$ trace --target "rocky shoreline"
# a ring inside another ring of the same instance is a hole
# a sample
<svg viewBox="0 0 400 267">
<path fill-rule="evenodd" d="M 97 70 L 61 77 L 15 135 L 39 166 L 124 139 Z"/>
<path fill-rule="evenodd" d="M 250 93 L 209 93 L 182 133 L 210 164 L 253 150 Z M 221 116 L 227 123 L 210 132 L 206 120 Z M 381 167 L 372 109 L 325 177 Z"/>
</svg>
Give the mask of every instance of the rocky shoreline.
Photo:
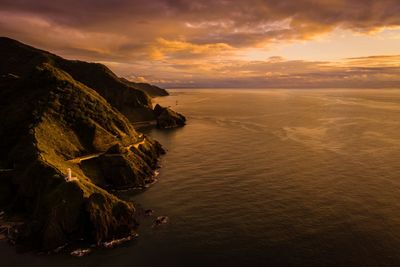
<svg viewBox="0 0 400 267">
<path fill-rule="evenodd" d="M 137 231 L 133 231 L 132 233 L 126 236 L 99 243 L 88 243 L 83 239 L 73 243 L 65 243 L 53 249 L 47 250 L 34 250 L 38 254 L 45 254 L 49 255 L 54 254 L 68 254 L 75 257 L 81 257 L 89 255 L 100 249 L 112 249 L 129 242 L 139 237 L 139 233 Z M 26 252 L 32 250 L 26 247 L 18 247 L 17 239 L 18 237 L 18 230 L 21 225 L 23 225 L 23 220 L 14 218 L 14 221 L 4 221 L 6 215 L 4 211 L 0 211 L 0 242 L 6 242 L 11 246 L 16 246 L 17 252 Z M 169 218 L 166 216 L 156 216 L 153 210 L 149 209 L 138 208 L 135 214 L 135 220 L 139 224 L 143 219 L 152 220 L 153 222 L 151 228 L 158 227 L 169 222 Z"/>
</svg>

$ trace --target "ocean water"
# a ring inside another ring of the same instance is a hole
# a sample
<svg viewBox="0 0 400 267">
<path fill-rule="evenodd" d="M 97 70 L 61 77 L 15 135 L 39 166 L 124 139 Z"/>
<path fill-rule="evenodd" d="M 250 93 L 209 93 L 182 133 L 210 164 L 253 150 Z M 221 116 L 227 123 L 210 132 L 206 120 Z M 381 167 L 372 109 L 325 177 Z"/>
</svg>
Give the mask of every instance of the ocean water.
<svg viewBox="0 0 400 267">
<path fill-rule="evenodd" d="M 242 90 L 171 90 L 171 96 L 155 100 L 185 114 L 189 120 L 185 127 L 173 130 L 147 130 L 146 133 L 161 142 L 169 152 L 162 158 L 159 182 L 144 192 L 136 194 L 125 193 L 124 196 L 155 212 L 155 216 L 164 215 L 169 216 L 169 223 L 156 227 L 151 227 L 154 218 L 144 218 L 141 222 L 139 238 L 116 249 L 98 251 L 87 257 L 77 259 L 66 255 L 40 256 L 28 253 L 16 256 L 11 247 L 0 244 L 0 256 L 7 266 L 23 265 L 42 266 L 400 266 L 400 90 Z"/>
</svg>

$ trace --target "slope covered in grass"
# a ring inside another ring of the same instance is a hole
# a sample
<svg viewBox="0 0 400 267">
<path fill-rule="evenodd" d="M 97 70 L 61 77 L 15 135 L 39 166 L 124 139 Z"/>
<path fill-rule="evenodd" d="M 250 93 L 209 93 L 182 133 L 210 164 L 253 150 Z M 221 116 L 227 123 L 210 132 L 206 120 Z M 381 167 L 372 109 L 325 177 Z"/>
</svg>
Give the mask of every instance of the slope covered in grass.
<svg viewBox="0 0 400 267">
<path fill-rule="evenodd" d="M 152 109 L 149 97 L 141 91 L 126 87 L 121 83 L 114 84 L 112 72 L 99 78 L 94 73 L 98 72 L 107 73 L 109 70 L 100 65 L 66 61 L 59 57 L 6 38 L 0 38 L 0 115 L 2 119 L 0 126 L 0 168 L 10 170 L 5 172 L 0 172 L 0 189 L 2 196 L 0 203 L 7 213 L 20 215 L 24 223 L 19 227 L 15 242 L 34 248 L 50 249 L 82 239 L 97 243 L 129 235 L 135 230 L 134 206 L 110 193 L 110 188 L 143 186 L 151 180 L 158 156 L 164 151 L 158 143 L 136 132 L 131 123 L 120 111 L 132 105 L 132 109 Z M 65 181 L 68 167 L 75 177 L 72 181 Z M 97 155 L 90 160 L 84 161 L 75 160 L 88 155 Z"/>
<path fill-rule="evenodd" d="M 67 60 L 45 51 L 26 45 L 14 40 L 4 37 L 0 37 L 0 54 L 2 58 L 0 65 L 0 73 L 5 74 L 11 73 L 18 76 L 23 76 L 30 72 L 34 67 L 44 63 L 51 65 L 66 72 L 75 80 L 91 88 L 97 92 L 111 104 L 127 117 L 132 122 L 148 120 L 154 119 L 151 99 L 147 92 L 151 95 L 157 87 L 147 84 L 137 84 L 128 82 L 119 78 L 109 69 L 105 65 L 74 60 Z M 164 89 L 159 89 L 160 93 L 166 92 Z"/>
</svg>

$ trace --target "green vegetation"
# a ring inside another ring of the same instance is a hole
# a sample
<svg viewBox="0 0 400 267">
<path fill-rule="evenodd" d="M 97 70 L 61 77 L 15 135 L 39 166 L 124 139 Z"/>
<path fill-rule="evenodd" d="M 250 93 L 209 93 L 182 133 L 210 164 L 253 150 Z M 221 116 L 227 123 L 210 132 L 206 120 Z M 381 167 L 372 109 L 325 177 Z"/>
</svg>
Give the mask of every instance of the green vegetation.
<svg viewBox="0 0 400 267">
<path fill-rule="evenodd" d="M 51 53 L 34 48 L 8 38 L 0 37 L 0 55 L 2 55 L 2 60 L 0 68 L 0 72 L 2 76 L 2 83 L 6 80 L 15 80 L 14 76 L 19 77 L 26 77 L 32 74 L 33 69 L 45 63 L 65 72 L 76 82 L 78 82 L 94 90 L 129 119 L 132 122 L 147 120 L 153 120 L 152 104 L 150 96 L 154 96 L 169 95 L 165 90 L 152 85 L 141 83 L 134 83 L 117 77 L 112 71 L 102 64 L 67 60 Z"/>
<path fill-rule="evenodd" d="M 82 239 L 88 242 L 99 243 L 132 234 L 136 227 L 133 204 L 118 198 L 107 190 L 123 187 L 140 187 L 151 181 L 158 157 L 164 152 L 159 143 L 148 138 L 144 138 L 136 132 L 131 123 L 121 112 L 125 110 L 144 110 L 154 117 L 150 98 L 144 93 L 124 84 L 108 69 L 103 65 L 74 61 L 67 61 L 57 56 L 22 44 L 8 38 L 0 38 L 0 116 L 4 119 L 0 125 L 0 159 L 1 165 L 13 171 L 0 173 L 0 208 L 7 210 L 7 214 L 19 215 L 24 223 L 19 228 L 15 239 L 18 245 L 47 250 Z M 80 162 L 71 159 L 92 154 L 99 156 Z M 70 181 L 65 180 L 67 168 L 71 168 L 74 179 Z"/>
</svg>

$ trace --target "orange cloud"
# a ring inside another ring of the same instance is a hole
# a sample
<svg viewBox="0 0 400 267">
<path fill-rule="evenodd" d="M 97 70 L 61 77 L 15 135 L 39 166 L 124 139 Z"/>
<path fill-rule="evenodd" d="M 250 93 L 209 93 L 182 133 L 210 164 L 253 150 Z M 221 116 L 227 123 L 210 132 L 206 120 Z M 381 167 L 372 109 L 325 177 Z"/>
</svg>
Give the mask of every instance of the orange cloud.
<svg viewBox="0 0 400 267">
<path fill-rule="evenodd" d="M 154 0 L 150 1 L 136 0 L 101 1 L 95 0 L 61 0 L 57 1 L 49 0 L 36 1 L 32 0 L 2 0 L 2 20 L 0 26 L 1 33 L 29 41 L 42 34 L 43 24 L 36 28 L 34 24 L 23 19 L 37 18 L 51 26 L 81 32 L 83 36 L 87 34 L 100 34 L 106 37 L 96 44 L 100 46 L 102 42 L 117 41 L 120 36 L 126 38 L 125 44 L 120 44 L 121 49 L 113 49 L 120 54 L 127 52 L 125 48 L 147 46 L 159 37 L 169 40 L 183 40 L 194 45 L 215 44 L 225 44 L 232 47 L 248 47 L 275 41 L 296 40 L 309 39 L 337 28 L 348 29 L 357 32 L 367 33 L 400 26 L 400 6 L 398 0 L 301 0 L 293 1 L 271 0 L 206 0 L 199 2 L 187 0 Z M 58 38 L 68 41 L 79 37 L 68 34 L 63 38 L 62 34 Z M 27 27 L 32 33 L 26 32 Z M 19 15 L 20 21 L 15 20 Z M 87 41 L 83 40 L 82 45 Z"/>
<path fill-rule="evenodd" d="M 121 75 L 142 77 L 160 84 L 210 86 L 214 83 L 218 86 L 239 86 L 247 84 L 258 87 L 279 86 L 329 86 L 333 85 L 360 86 L 394 86 L 398 80 L 398 59 L 391 57 L 348 59 L 334 62 L 318 61 L 285 60 L 278 57 L 262 60 L 263 53 L 246 58 L 246 51 L 253 49 L 275 49 L 279 51 L 279 46 L 292 42 L 311 40 L 338 29 L 355 34 L 373 34 L 383 30 L 400 27 L 400 9 L 399 0 L 286 0 L 206 0 L 202 1 L 182 0 L 67 0 L 1 0 L 0 33 L 71 58 L 106 62 Z M 391 44 L 398 41 L 398 32 L 394 32 L 390 40 Z M 400 49 L 390 50 L 392 54 L 400 54 Z M 347 51 L 354 52 L 355 47 L 346 47 Z M 302 58 L 302 53 L 298 52 L 295 58 Z"/>
<path fill-rule="evenodd" d="M 332 88 L 336 87 L 361 88 L 400 88 L 400 54 L 392 56 L 381 56 L 347 59 L 332 62 L 320 61 L 286 60 L 280 57 L 272 57 L 263 61 L 228 60 L 224 61 L 206 61 L 193 64 L 189 62 L 180 60 L 172 60 L 166 68 L 164 64 L 154 65 L 150 68 L 135 66 L 115 69 L 123 75 L 129 77 L 132 71 L 137 75 L 146 74 L 147 81 L 168 87 L 230 87 L 248 88 L 252 87 L 261 88 Z"/>
<path fill-rule="evenodd" d="M 206 56 L 224 53 L 234 50 L 232 47 L 224 43 L 202 44 L 194 44 L 189 42 L 183 41 L 171 40 L 167 40 L 163 38 L 157 38 L 156 43 L 152 47 L 150 54 L 151 58 L 156 60 L 160 60 L 169 57 L 178 57 L 187 56 L 191 57 L 196 56 Z"/>
</svg>

